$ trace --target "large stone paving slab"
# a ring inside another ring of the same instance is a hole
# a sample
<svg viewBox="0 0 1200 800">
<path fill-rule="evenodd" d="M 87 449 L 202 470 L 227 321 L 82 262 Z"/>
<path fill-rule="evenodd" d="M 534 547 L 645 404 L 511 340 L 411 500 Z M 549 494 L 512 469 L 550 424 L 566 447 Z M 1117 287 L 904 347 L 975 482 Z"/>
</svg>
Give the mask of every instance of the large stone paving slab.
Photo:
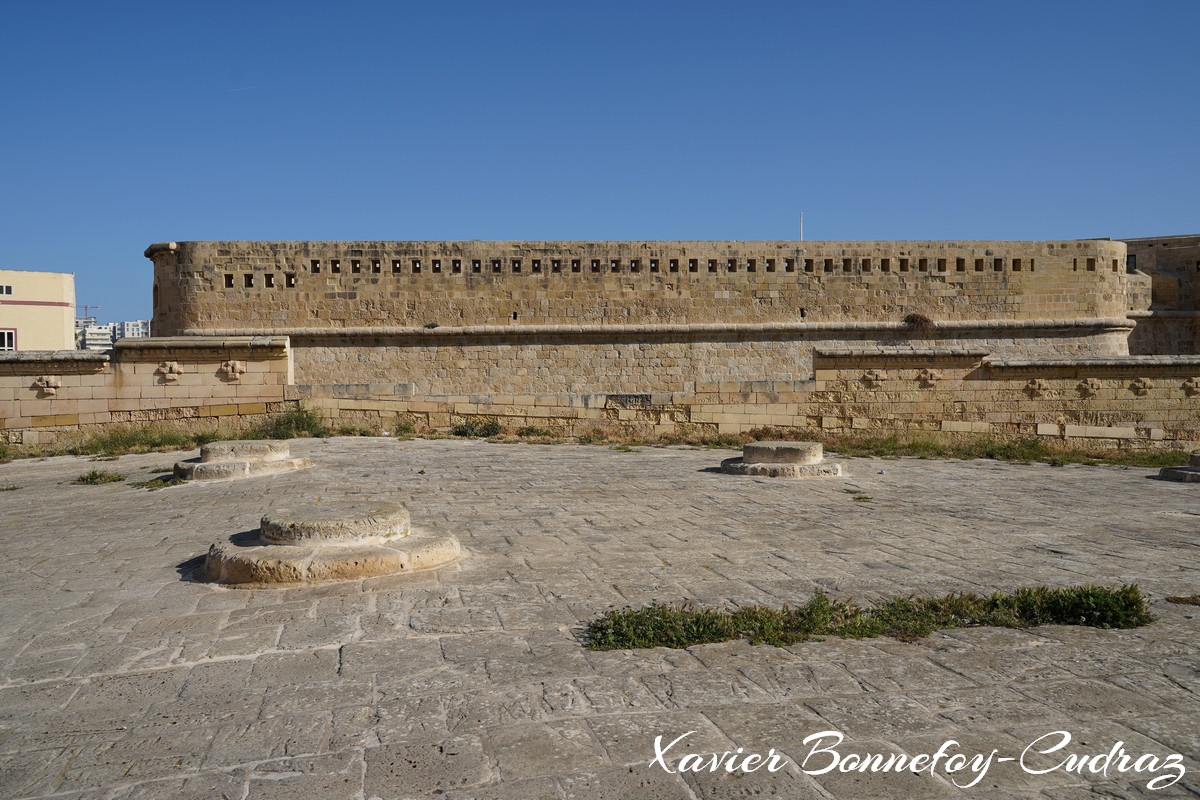
<svg viewBox="0 0 1200 800">
<path fill-rule="evenodd" d="M 58 458 L 1 465 L 0 519 L 0 797 L 117 800 L 140 798 L 670 798 L 1179 797 L 1200 794 L 1200 663 L 1196 607 L 1169 604 L 1164 597 L 1200 592 L 1200 498 L 1194 486 L 1149 479 L 1154 470 L 843 458 L 849 477 L 837 481 L 795 482 L 721 475 L 711 468 L 728 452 L 369 439 L 293 440 L 291 452 L 314 463 L 305 471 L 147 492 L 121 484 L 75 486 L 72 478 L 96 466 L 84 459 Z M 607 608 L 669 600 L 728 605 L 802 603 L 818 588 L 866 603 L 892 595 L 1087 582 L 1138 582 L 1151 597 L 1158 622 L 1133 632 L 1066 628 L 953 630 L 915 642 L 830 640 L 774 649 L 738 642 L 679 650 L 591 653 L 578 642 L 580 626 Z M 458 536 L 470 559 L 429 573 L 284 589 L 231 589 L 185 580 L 211 542 L 255 529 L 263 513 L 298 502 L 403 502 L 416 525 Z M 957 789 L 966 774 L 823 773 L 810 735 L 839 731 L 841 753 L 930 754 L 952 739 L 958 752 L 1014 757 L 1039 737 L 1066 730 L 1073 740 L 1061 753 L 1105 754 L 1120 742 L 1130 754 L 1182 755 L 1186 776 L 1168 789 L 1148 791 L 1149 774 L 1055 770 L 1038 775 L 998 760 L 972 789 Z M 662 762 L 676 770 L 683 754 L 779 753 L 782 769 L 675 774 L 651 765 L 658 735 L 667 742 L 686 735 Z M 103 465 L 142 480 L 168 472 L 179 454 L 150 454 Z"/>
</svg>

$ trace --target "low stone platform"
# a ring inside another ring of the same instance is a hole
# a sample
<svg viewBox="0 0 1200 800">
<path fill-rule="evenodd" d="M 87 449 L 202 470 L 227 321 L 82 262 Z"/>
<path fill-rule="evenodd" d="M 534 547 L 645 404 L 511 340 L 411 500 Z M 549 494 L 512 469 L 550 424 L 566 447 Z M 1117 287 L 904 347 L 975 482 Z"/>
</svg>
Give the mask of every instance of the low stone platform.
<svg viewBox="0 0 1200 800">
<path fill-rule="evenodd" d="M 271 440 L 216 441 L 202 446 L 199 461 L 183 461 L 175 463 L 174 474 L 176 478 L 190 481 L 231 479 L 278 473 L 300 468 L 309 465 L 305 459 L 291 457 L 288 442 Z"/>
<path fill-rule="evenodd" d="M 743 448 L 743 457 L 723 460 L 721 467 L 723 471 L 732 474 L 766 477 L 823 477 L 840 476 L 844 474 L 843 466 L 838 463 L 823 463 L 823 446 L 816 442 L 769 441 L 747 443 Z"/>
<path fill-rule="evenodd" d="M 1168 480 L 1182 482 L 1200 482 L 1200 453 L 1194 453 L 1190 455 L 1189 465 L 1185 467 L 1174 467 L 1164 468 L 1160 470 L 1159 478 Z"/>
<path fill-rule="evenodd" d="M 385 576 L 432 568 L 459 560 L 464 553 L 455 537 L 413 533 L 408 510 L 402 505 L 353 501 L 330 506 L 318 503 L 274 510 L 263 516 L 257 536 L 249 540 L 212 544 L 203 566 L 203 576 L 210 581 L 233 585 L 273 585 Z"/>
</svg>

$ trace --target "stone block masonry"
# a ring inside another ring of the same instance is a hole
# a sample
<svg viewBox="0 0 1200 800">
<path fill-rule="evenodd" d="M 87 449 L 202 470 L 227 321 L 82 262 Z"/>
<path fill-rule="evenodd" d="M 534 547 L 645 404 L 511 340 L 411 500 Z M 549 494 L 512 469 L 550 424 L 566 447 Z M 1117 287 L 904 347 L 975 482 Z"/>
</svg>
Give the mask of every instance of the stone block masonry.
<svg viewBox="0 0 1200 800">
<path fill-rule="evenodd" d="M 293 379 L 290 349 L 286 337 L 246 337 L 129 338 L 119 341 L 113 354 L 75 351 L 37 351 L 0 354 L 0 441 L 18 445 L 44 445 L 60 443 L 108 426 L 164 422 L 195 429 L 212 430 L 243 428 L 286 406 L 284 394 Z"/>
<path fill-rule="evenodd" d="M 1113 446 L 1181 447 L 1197 441 L 1199 364 L 1177 307 L 1159 311 L 1167 294 L 1162 276 L 1129 268 L 1121 241 L 1030 242 L 166 242 L 145 250 L 154 265 L 154 339 L 123 341 L 111 360 L 79 361 L 67 356 L 0 356 L 0 429 L 9 441 L 38 444 L 93 425 L 167 420 L 221 429 L 303 401 L 334 421 L 377 425 L 386 431 L 405 422 L 442 430 L 469 417 L 497 417 L 503 425 L 579 433 L 608 427 L 650 435 L 683 431 L 738 432 L 760 427 L 791 427 L 825 431 L 923 431 L 942 436 L 1039 436 Z M 1155 330 L 1137 337 L 1143 322 Z"/>
</svg>

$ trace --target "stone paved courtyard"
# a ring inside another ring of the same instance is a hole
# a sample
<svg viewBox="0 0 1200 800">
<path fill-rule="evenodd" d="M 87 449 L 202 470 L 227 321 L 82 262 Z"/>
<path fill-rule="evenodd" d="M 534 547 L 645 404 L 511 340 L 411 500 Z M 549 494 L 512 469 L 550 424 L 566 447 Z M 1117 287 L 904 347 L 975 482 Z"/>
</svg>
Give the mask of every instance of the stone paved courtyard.
<svg viewBox="0 0 1200 800">
<path fill-rule="evenodd" d="M 1200 591 L 1199 487 L 1147 479 L 1155 470 L 841 458 L 851 476 L 800 482 L 721 475 L 715 470 L 728 451 L 488 444 L 479 441 L 293 440 L 291 451 L 316 465 L 294 473 L 145 492 L 120 483 L 81 487 L 70 482 L 91 468 L 114 469 L 138 481 L 166 473 L 178 454 L 131 455 L 106 464 L 65 457 L 0 465 L 0 519 L 0 796 L 127 800 L 153 798 L 446 798 L 978 798 L 1193 797 L 1200 793 L 1200 609 L 1163 600 Z M 590 652 L 577 639 L 582 625 L 610 607 L 684 600 L 717 605 L 802 603 L 818 588 L 866 603 L 886 596 L 1136 580 L 1151 597 L 1156 623 L 1130 632 L 1067 627 L 958 630 L 915 642 L 823 640 L 780 649 L 736 643 L 672 650 Z M 416 527 L 454 533 L 471 555 L 462 564 L 427 573 L 292 589 L 225 589 L 184 579 L 211 543 L 254 528 L 263 512 L 296 496 L 332 503 L 351 497 L 406 503 Z M 1168 789 L 1148 791 L 1152 774 L 1028 773 L 1015 761 L 993 764 L 975 787 L 958 790 L 945 772 L 803 775 L 806 736 L 829 729 L 844 733 L 841 753 L 932 753 L 952 738 L 961 753 L 1017 757 L 1040 736 L 1065 729 L 1074 739 L 1059 755 L 1026 762 L 1049 768 L 1068 754 L 1105 754 L 1119 741 L 1133 755 L 1182 753 L 1187 775 Z M 656 735 L 668 740 L 693 732 L 664 762 L 686 753 L 781 751 L 789 760 L 781 772 L 672 774 L 651 763 Z"/>
</svg>

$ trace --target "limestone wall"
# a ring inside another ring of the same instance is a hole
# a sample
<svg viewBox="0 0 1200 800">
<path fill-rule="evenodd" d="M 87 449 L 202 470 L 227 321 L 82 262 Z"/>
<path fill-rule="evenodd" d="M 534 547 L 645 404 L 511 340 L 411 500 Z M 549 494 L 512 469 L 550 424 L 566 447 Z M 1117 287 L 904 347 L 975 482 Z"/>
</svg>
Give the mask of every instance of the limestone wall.
<svg viewBox="0 0 1200 800">
<path fill-rule="evenodd" d="M 290 387 L 287 396 L 323 410 L 329 417 L 377 426 L 386 431 L 404 425 L 442 430 L 468 418 L 496 418 L 510 433 L 528 427 L 572 436 L 614 429 L 646 436 L 684 432 L 733 433 L 764 427 L 790 427 L 832 433 L 923 432 L 937 436 L 1037 437 L 1086 447 L 1200 448 L 1200 357 L 1030 358 L 992 356 L 980 347 L 864 346 L 817 348 L 814 370 L 793 380 L 709 381 L 702 376 L 675 392 L 505 394 L 501 393 L 433 395 L 411 384 L 340 384 Z"/>
<path fill-rule="evenodd" d="M 1126 273 L 1124 243 L 1099 240 L 1046 242 L 963 241 L 859 242 L 185 242 L 152 245 L 145 253 L 154 261 L 154 335 L 268 332 L 296 335 L 312 329 L 619 324 L 739 324 L 813 322 L 898 322 L 912 312 L 936 321 L 1123 318 L 1135 284 L 1146 278 Z"/>
<path fill-rule="evenodd" d="M 1140 354 L 1200 354 L 1200 235 L 1127 239 L 1129 264 L 1150 276 L 1150 297 L 1143 310 L 1135 310 L 1132 315 L 1138 324 L 1130 339 L 1130 352 Z"/>
<path fill-rule="evenodd" d="M 285 389 L 293 380 L 288 340 L 268 337 L 229 337 L 221 339 L 190 337 L 186 339 L 122 339 L 113 354 L 78 351 L 36 351 L 0 354 L 0 440 L 13 444 L 33 445 L 53 443 L 106 425 L 174 421 L 214 429 L 222 425 L 240 425 L 283 407 Z"/>
</svg>

